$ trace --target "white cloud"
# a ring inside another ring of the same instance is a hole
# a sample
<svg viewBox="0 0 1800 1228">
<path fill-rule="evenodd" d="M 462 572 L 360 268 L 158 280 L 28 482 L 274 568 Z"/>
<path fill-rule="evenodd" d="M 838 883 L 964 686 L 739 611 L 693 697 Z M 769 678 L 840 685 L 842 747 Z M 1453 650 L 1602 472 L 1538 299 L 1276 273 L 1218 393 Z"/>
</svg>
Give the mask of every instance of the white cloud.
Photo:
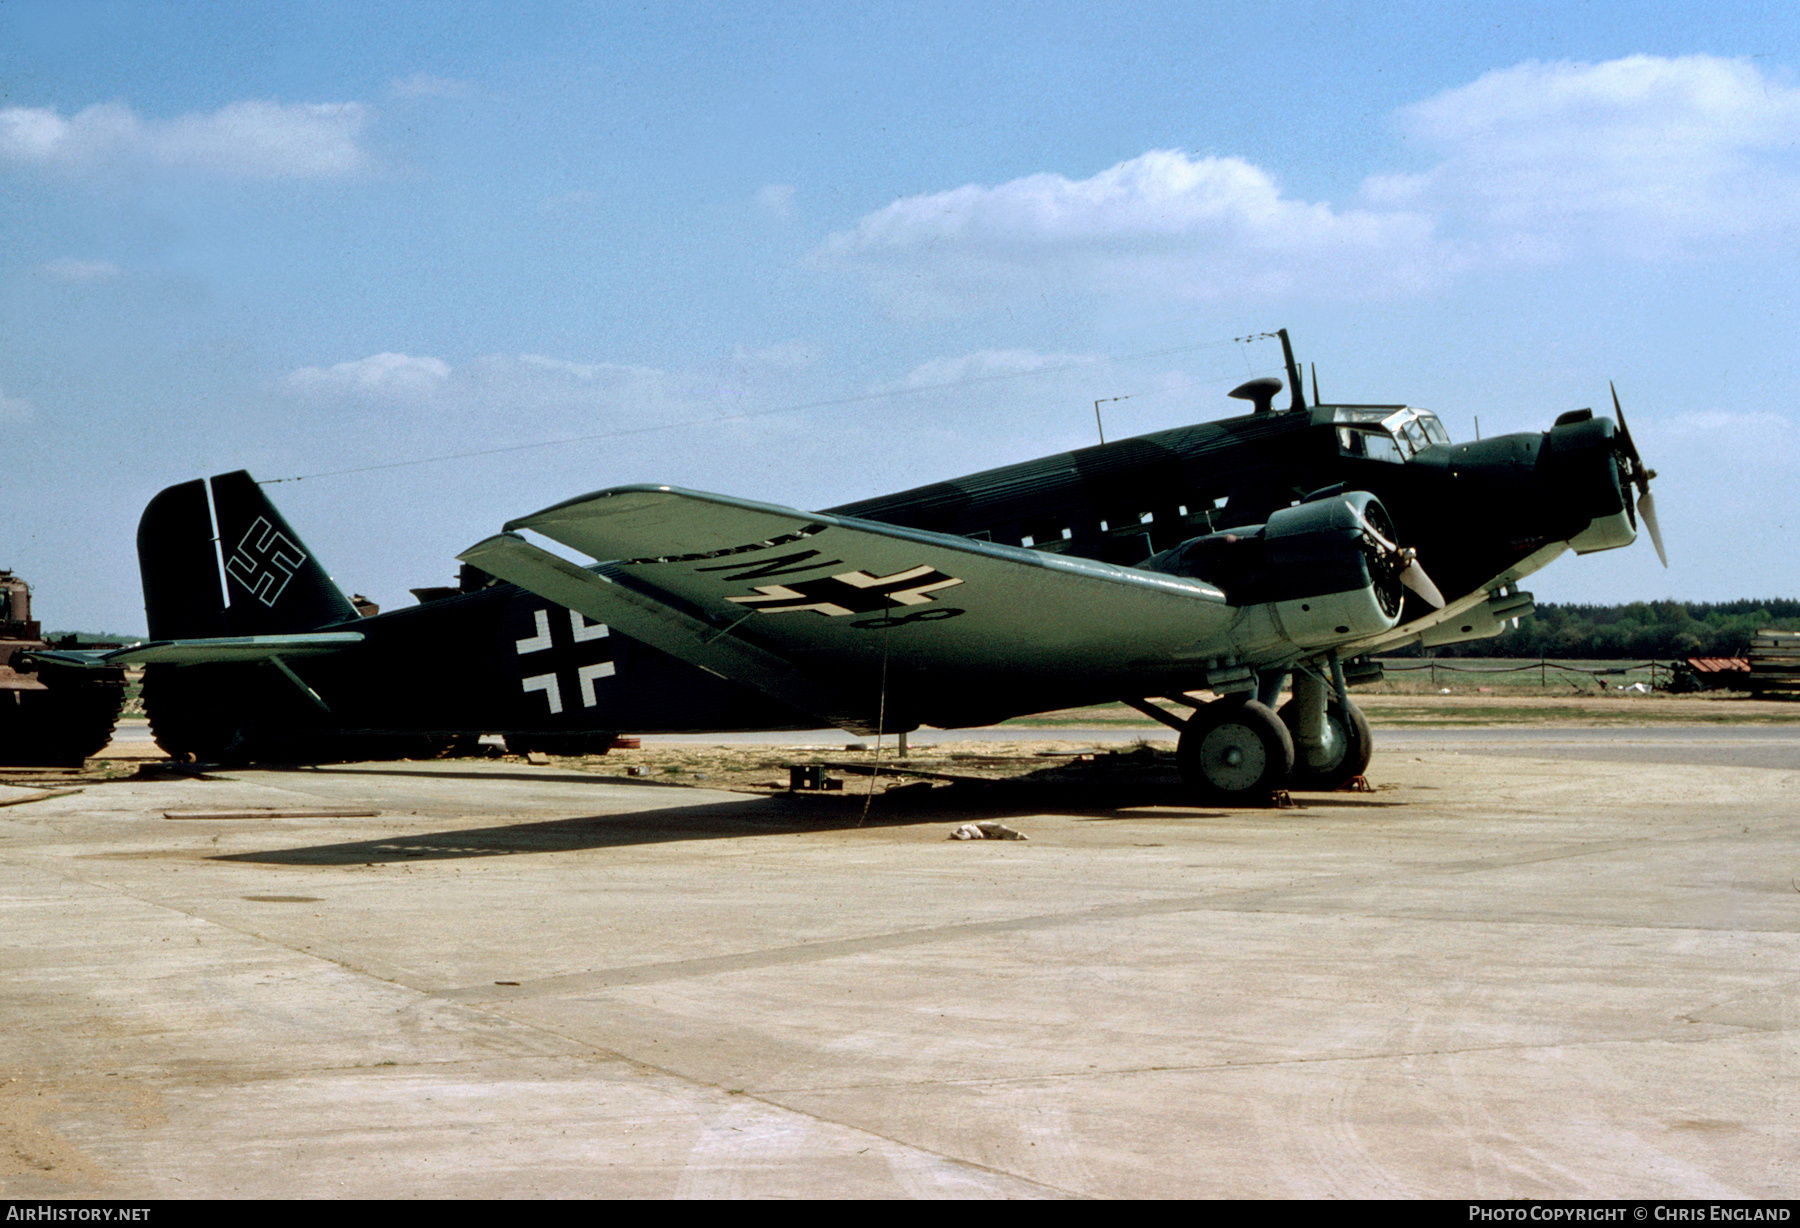
<svg viewBox="0 0 1800 1228">
<path fill-rule="evenodd" d="M 447 386 L 451 376 L 450 365 L 434 357 L 419 357 L 393 352 L 383 352 L 364 359 L 339 363 L 327 368 L 305 367 L 290 373 L 285 382 L 291 390 L 319 398 L 352 396 L 357 398 L 414 401 L 429 399 Z"/>
<path fill-rule="evenodd" d="M 776 217 L 787 219 L 793 213 L 793 202 L 796 190 L 793 185 L 781 183 L 771 183 L 763 186 L 756 193 L 755 200 L 759 207 Z"/>
<path fill-rule="evenodd" d="M 479 369 L 488 378 L 514 378 L 518 376 L 548 376 L 565 384 L 614 387 L 660 385 L 667 379 L 664 373 L 653 368 L 611 363 L 583 363 L 535 354 L 522 354 L 513 359 L 502 356 L 491 356 L 480 360 Z"/>
<path fill-rule="evenodd" d="M 655 368 L 608 363 L 585 363 L 534 354 L 484 356 L 457 366 L 435 357 L 386 352 L 358 360 L 294 370 L 284 380 L 288 392 L 314 405 L 377 406 L 390 410 L 431 411 L 437 421 L 489 422 L 504 417 L 519 423 L 528 417 L 553 419 L 564 411 L 578 412 L 588 424 L 598 415 L 613 414 L 639 422 L 661 422 L 705 412 L 690 386 Z"/>
<path fill-rule="evenodd" d="M 41 272 L 56 280 L 68 282 L 82 282 L 108 279 L 120 276 L 122 272 L 119 266 L 111 262 L 98 260 L 85 260 L 69 257 L 61 257 L 39 265 Z"/>
<path fill-rule="evenodd" d="M 1800 218 L 1800 89 L 1767 77 L 1748 61 L 1696 56 L 1665 58 L 1640 55 L 1598 64 L 1530 62 L 1494 73 L 1401 110 L 1399 120 L 1407 137 L 1442 160 L 1423 174 L 1374 176 L 1364 186 L 1364 199 L 1375 205 L 1417 208 L 1457 218 L 1491 253 L 1554 258 L 1592 247 L 1654 258 L 1698 241 L 1792 229 Z"/>
<path fill-rule="evenodd" d="M 928 308 L 998 290 L 1018 290 L 1045 277 L 1119 295 L 1163 294 L 1192 299 L 1281 294 L 1302 283 L 1330 296 L 1364 297 L 1415 288 L 1432 280 L 1451 257 L 1434 238 L 1431 218 L 1412 211 L 1342 210 L 1285 197 L 1267 172 L 1240 158 L 1192 157 L 1178 150 L 1151 151 L 1080 181 L 1045 172 L 990 187 L 972 186 L 900 200 L 861 219 L 855 229 L 831 235 L 814 261 L 862 269 L 892 298 Z"/>
<path fill-rule="evenodd" d="M 4 391 L 0 389 L 0 423 L 23 423 L 31 421 L 35 416 L 35 408 L 28 399 L 6 396 Z"/>
<path fill-rule="evenodd" d="M 517 361 L 524 367 L 560 374 L 582 382 L 590 382 L 603 373 L 613 369 L 611 364 L 587 364 L 533 354 L 521 354 Z"/>
<path fill-rule="evenodd" d="M 81 172 L 129 165 L 174 168 L 253 178 L 315 178 L 344 176 L 362 169 L 369 160 L 358 141 L 369 116 L 358 103 L 294 104 L 240 100 L 208 113 L 192 113 L 164 120 L 142 118 L 126 106 L 114 103 L 94 105 L 66 118 L 53 108 L 0 107 L 0 160 Z"/>
<path fill-rule="evenodd" d="M 949 387 L 1041 372 L 1061 371 L 1072 367 L 1093 365 L 1104 361 L 1102 356 L 1059 353 L 1041 353 L 1025 350 L 983 350 L 957 356 L 936 358 L 920 364 L 895 383 L 882 386 L 882 390 Z"/>
<path fill-rule="evenodd" d="M 956 312 L 1023 297 L 1057 293 L 1119 298 L 1372 298 L 1415 294 L 1475 266 L 1560 261 L 1595 252 L 1657 261 L 1709 247 L 1800 232 L 1800 89 L 1740 59 L 1635 56 L 1599 64 L 1525 62 L 1402 109 L 1396 117 L 1406 138 L 1432 165 L 1419 173 L 1370 175 L 1351 207 L 1285 196 L 1270 172 L 1242 158 L 1150 151 L 1082 180 L 1043 172 L 993 186 L 973 185 L 898 200 L 832 236 L 811 257 L 816 265 L 854 270 L 895 308 L 922 313 Z"/>
<path fill-rule="evenodd" d="M 1688 443 L 1697 440 L 1722 441 L 1727 448 L 1738 448 L 1744 439 L 1757 439 L 1766 443 L 1784 443 L 1794 430 L 1793 420 L 1787 415 L 1768 410 L 1740 411 L 1711 409 L 1682 412 L 1663 418 L 1657 425 L 1658 432 Z"/>
</svg>

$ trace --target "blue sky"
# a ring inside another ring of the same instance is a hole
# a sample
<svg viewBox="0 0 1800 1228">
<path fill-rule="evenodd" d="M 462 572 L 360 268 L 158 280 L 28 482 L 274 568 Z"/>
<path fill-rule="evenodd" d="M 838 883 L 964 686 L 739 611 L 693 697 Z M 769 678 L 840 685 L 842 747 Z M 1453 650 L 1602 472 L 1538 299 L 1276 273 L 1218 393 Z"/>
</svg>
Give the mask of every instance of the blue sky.
<svg viewBox="0 0 1800 1228">
<path fill-rule="evenodd" d="M 1093 399 L 1109 396 L 1108 438 L 1233 413 L 1223 391 L 1280 363 L 1274 345 L 1231 340 L 1286 325 L 1329 399 L 1408 402 L 1437 409 L 1455 436 L 1543 428 L 1564 409 L 1605 405 L 1614 379 L 1651 465 L 1673 566 L 1662 570 L 1648 546 L 1559 563 L 1532 583 L 1541 600 L 1722 599 L 1796 594 L 1795 254 L 1800 247 L 1800 50 L 1790 6 L 1505 5 L 1017 6 L 769 6 L 38 4 L 2 0 L 0 25 L 0 436 L 7 441 L 0 560 L 37 584 L 41 615 L 53 625 L 142 629 L 132 534 L 143 503 L 167 483 L 239 467 L 284 482 L 270 491 L 343 585 L 392 606 L 454 573 L 453 555 L 512 517 L 608 484 L 651 480 L 817 507 L 1091 442 Z M 506 446 L 500 455 L 402 465 Z"/>
</svg>

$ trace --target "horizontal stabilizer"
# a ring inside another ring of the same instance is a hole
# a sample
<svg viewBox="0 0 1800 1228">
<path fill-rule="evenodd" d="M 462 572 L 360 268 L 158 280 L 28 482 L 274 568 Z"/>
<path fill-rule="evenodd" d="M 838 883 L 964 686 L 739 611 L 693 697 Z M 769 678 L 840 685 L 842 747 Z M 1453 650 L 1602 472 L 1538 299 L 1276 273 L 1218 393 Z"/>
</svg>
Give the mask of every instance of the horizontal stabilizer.
<svg viewBox="0 0 1800 1228">
<path fill-rule="evenodd" d="M 251 663 L 276 659 L 301 658 L 338 652 L 363 642 L 362 632 L 323 632 L 307 634 L 156 640 L 124 648 L 105 650 L 58 650 L 44 649 L 18 654 L 31 662 L 81 668 L 100 668 L 127 665 L 183 665 Z"/>
</svg>

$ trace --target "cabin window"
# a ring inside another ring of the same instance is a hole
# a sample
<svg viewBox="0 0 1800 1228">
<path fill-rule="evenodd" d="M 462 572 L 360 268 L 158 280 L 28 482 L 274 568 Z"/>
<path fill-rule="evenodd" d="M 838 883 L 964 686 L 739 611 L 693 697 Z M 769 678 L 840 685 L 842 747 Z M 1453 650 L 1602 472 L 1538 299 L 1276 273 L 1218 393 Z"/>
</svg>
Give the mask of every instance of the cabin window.
<svg viewBox="0 0 1800 1228">
<path fill-rule="evenodd" d="M 1040 517 L 1025 521 L 1017 526 L 1016 530 L 1018 543 L 1024 548 L 1060 552 L 1064 547 L 1064 543 L 1072 539 L 1074 535 L 1070 527 L 1059 517 Z"/>
</svg>

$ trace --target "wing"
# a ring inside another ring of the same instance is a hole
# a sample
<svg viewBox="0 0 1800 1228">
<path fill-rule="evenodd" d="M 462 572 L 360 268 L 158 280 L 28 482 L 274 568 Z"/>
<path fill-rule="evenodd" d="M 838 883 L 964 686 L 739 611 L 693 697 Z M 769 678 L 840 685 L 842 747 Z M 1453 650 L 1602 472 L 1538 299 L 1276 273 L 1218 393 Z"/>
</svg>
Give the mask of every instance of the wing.
<svg viewBox="0 0 1800 1228">
<path fill-rule="evenodd" d="M 1339 646 L 1340 653 L 1347 657 L 1390 650 L 1416 643 L 1432 646 L 1500 635 L 1506 620 L 1532 613 L 1534 605 L 1530 594 L 1517 591 L 1518 581 L 1552 562 L 1569 547 L 1563 542 L 1547 544 L 1481 586 L 1438 609 L 1409 620 L 1381 634 L 1363 637 Z"/>
<path fill-rule="evenodd" d="M 1197 684 L 1208 661 L 1230 655 L 1239 615 L 1216 588 L 1197 581 L 1008 546 L 665 487 L 636 486 L 603 491 L 516 520 L 460 558 L 698 666 L 750 684 L 840 724 L 875 717 L 885 691 L 904 699 L 934 724 L 977 723 L 999 708 L 1027 712 L 1053 694 L 1069 704 Z M 518 530 L 530 530 L 603 562 L 597 567 L 580 567 L 523 540 Z"/>
</svg>

